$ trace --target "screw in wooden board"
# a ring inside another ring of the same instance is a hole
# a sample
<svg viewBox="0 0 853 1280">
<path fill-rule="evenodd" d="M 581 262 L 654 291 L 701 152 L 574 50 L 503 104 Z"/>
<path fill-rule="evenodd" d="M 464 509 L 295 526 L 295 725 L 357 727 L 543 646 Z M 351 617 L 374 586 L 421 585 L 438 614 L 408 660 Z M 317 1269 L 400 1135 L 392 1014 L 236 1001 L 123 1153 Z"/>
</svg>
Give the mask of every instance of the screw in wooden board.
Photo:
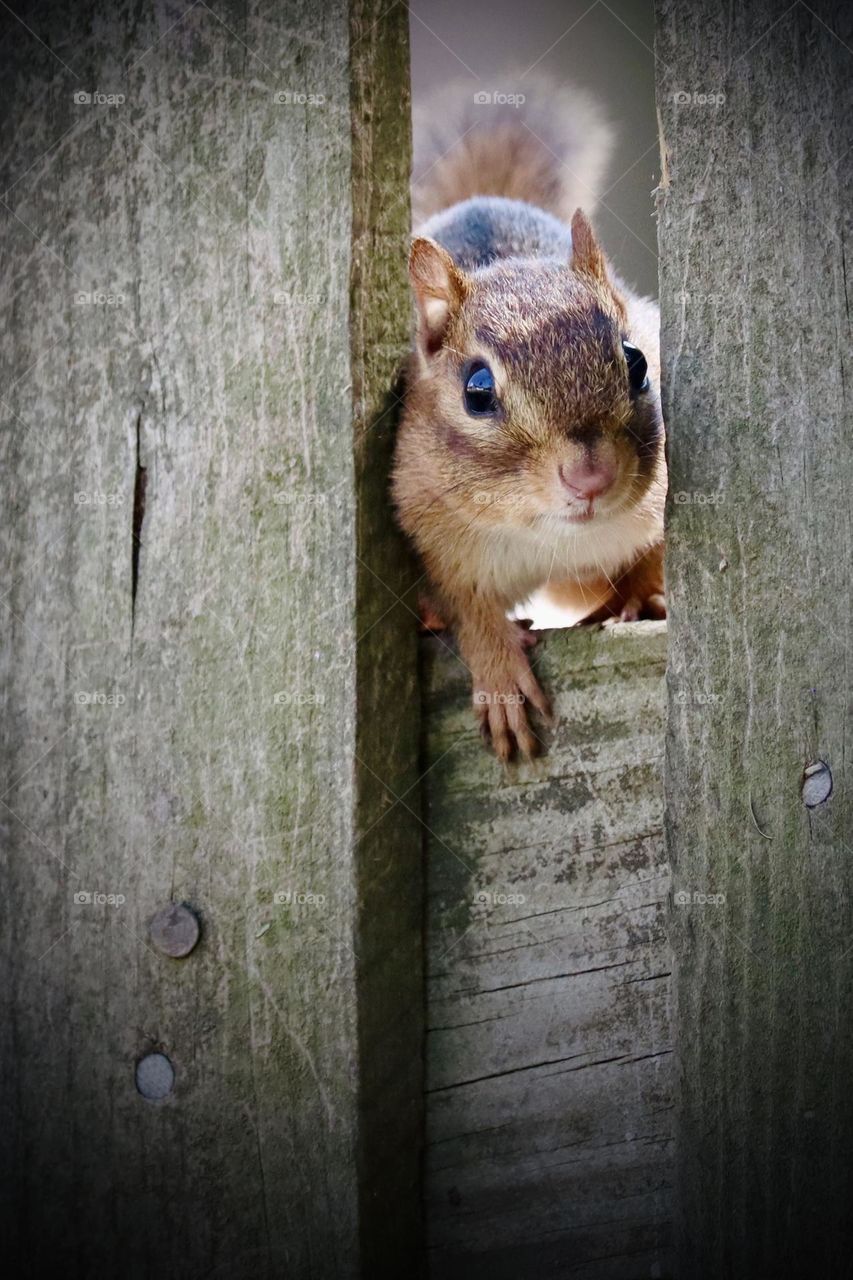
<svg viewBox="0 0 853 1280">
<path fill-rule="evenodd" d="M 175 1080 L 175 1073 L 171 1062 L 165 1054 L 158 1052 L 146 1054 L 137 1062 L 135 1076 L 136 1087 L 141 1096 L 150 1101 L 161 1101 L 172 1092 Z"/>
<path fill-rule="evenodd" d="M 825 802 L 831 795 L 833 785 L 831 771 L 825 762 L 818 760 L 808 765 L 804 770 L 802 788 L 802 796 L 804 804 L 809 808 L 814 808 Z"/>
<path fill-rule="evenodd" d="M 175 958 L 185 957 L 193 950 L 199 939 L 200 929 L 197 917 L 189 908 L 182 904 L 171 903 L 158 910 L 149 923 L 149 936 L 153 944 L 162 954 Z"/>
</svg>

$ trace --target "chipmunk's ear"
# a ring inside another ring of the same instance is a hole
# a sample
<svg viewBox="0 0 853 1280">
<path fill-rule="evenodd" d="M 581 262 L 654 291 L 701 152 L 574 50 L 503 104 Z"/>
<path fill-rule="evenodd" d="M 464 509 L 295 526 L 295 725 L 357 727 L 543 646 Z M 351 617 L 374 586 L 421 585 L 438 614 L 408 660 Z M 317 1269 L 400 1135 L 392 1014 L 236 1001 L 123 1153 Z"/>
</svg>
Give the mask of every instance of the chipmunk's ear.
<svg viewBox="0 0 853 1280">
<path fill-rule="evenodd" d="M 587 215 L 578 207 L 571 221 L 572 244 L 571 266 L 573 270 L 593 277 L 602 283 L 608 283 L 606 260 L 596 238 Z"/>
<path fill-rule="evenodd" d="M 456 265 L 447 251 L 433 240 L 425 237 L 418 237 L 413 241 L 409 259 L 409 272 L 418 307 L 419 319 L 419 342 L 425 354 L 433 355 L 440 349 L 450 321 L 466 297 L 469 286 L 468 278 Z"/>
<path fill-rule="evenodd" d="M 575 213 L 571 221 L 572 244 L 572 256 L 570 266 L 574 271 L 587 276 L 600 285 L 604 286 L 612 299 L 623 322 L 626 318 L 625 302 L 610 278 L 606 260 L 587 216 L 579 207 Z"/>
</svg>

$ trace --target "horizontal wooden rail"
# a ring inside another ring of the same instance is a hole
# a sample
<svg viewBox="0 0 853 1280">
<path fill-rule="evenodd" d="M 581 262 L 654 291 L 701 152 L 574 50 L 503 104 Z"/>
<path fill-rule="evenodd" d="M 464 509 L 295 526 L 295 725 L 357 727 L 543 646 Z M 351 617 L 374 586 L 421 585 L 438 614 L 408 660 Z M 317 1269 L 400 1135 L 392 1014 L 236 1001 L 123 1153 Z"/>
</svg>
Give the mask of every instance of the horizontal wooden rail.
<svg viewBox="0 0 853 1280">
<path fill-rule="evenodd" d="M 666 624 L 644 623 L 608 629 L 576 629 L 546 634 L 535 661 L 560 717 L 543 760 L 504 771 L 484 752 L 472 724 L 468 673 L 446 643 L 433 639 L 425 644 L 428 870 L 427 1197 L 430 1253 L 434 1276 L 517 1280 L 549 1274 L 605 1280 L 670 1274 L 671 1168 L 671 1038 L 668 1001 L 670 965 L 663 920 L 670 877 L 663 853 L 660 766 L 663 751 Z"/>
</svg>

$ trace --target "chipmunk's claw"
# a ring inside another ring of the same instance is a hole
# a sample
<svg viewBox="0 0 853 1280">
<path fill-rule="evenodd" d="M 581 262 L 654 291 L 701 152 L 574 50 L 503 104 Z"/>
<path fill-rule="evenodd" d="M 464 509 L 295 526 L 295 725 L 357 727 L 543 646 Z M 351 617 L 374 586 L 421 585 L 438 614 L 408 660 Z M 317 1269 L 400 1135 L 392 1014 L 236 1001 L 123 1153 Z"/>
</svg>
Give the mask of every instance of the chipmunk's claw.
<svg viewBox="0 0 853 1280">
<path fill-rule="evenodd" d="M 474 707 L 480 723 L 480 732 L 485 742 L 490 742 L 497 758 L 506 764 L 517 754 L 531 761 L 543 751 L 543 743 L 531 726 L 527 706 L 529 702 L 549 725 L 552 719 L 550 705 L 525 659 L 524 665 L 519 665 L 511 675 L 500 681 L 492 681 L 497 688 L 474 688 Z"/>
<path fill-rule="evenodd" d="M 639 620 L 642 612 L 642 603 L 639 598 L 635 596 L 630 598 L 624 602 L 619 614 L 619 621 L 624 622 L 634 622 Z"/>
<path fill-rule="evenodd" d="M 538 642 L 540 634 L 532 629 L 533 624 L 531 619 L 517 619 L 513 621 L 517 637 L 525 651 L 529 650 L 534 648 Z"/>
<path fill-rule="evenodd" d="M 524 707 L 520 706 L 509 709 L 494 707 L 480 717 L 480 729 L 484 742 L 492 747 L 495 755 L 502 763 L 507 764 L 519 754 L 529 762 L 541 753 L 542 744 L 530 727 Z"/>
<path fill-rule="evenodd" d="M 440 633 L 447 629 L 445 620 L 427 597 L 421 596 L 418 603 L 419 632 L 424 633 Z"/>
<path fill-rule="evenodd" d="M 621 623 L 634 622 L 641 620 L 663 620 L 667 616 L 665 596 L 661 593 L 653 593 L 645 599 L 635 596 L 630 597 L 624 601 L 618 613 L 603 621 L 603 625 L 610 627 Z"/>
</svg>

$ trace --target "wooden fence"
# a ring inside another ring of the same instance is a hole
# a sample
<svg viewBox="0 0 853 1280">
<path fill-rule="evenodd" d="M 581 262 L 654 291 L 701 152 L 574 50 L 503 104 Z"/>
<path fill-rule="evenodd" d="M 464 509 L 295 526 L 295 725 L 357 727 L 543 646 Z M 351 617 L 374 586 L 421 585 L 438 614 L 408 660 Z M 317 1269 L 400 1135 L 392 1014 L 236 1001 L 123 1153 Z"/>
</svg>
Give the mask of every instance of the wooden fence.
<svg viewBox="0 0 853 1280">
<path fill-rule="evenodd" d="M 1 230 L 7 281 L 2 352 L 4 629 L 3 1175 L 10 1229 L 32 1274 L 216 1277 L 403 1275 L 419 1254 L 421 964 L 420 825 L 402 796 L 417 782 L 416 636 L 399 596 L 411 580 L 407 558 L 387 513 L 386 477 L 393 440 L 392 381 L 408 340 L 407 11 L 380 3 L 324 3 L 320 22 L 310 6 L 98 4 L 90 0 L 69 12 L 45 3 L 4 43 L 1 91 L 10 147 Z M 169 902 L 188 905 L 202 924 L 199 945 L 182 959 L 161 953 L 148 923 Z"/>
<path fill-rule="evenodd" d="M 657 18 L 658 91 L 664 160 L 659 226 L 665 399 L 670 445 L 668 710 L 665 785 L 666 824 L 676 900 L 670 922 L 676 978 L 674 1021 L 678 1057 L 677 1164 L 679 1274 L 690 1277 L 851 1276 L 849 1206 L 853 1198 L 853 1023 L 851 802 L 849 749 L 853 445 L 847 371 L 850 341 L 846 255 L 851 205 L 851 12 L 843 6 L 759 3 L 724 11 L 708 1 L 661 0 Z M 718 107 L 701 100 L 722 93 Z"/>
<path fill-rule="evenodd" d="M 3 610 L 2 1157 L 4 1235 L 33 1276 L 352 1280 L 414 1275 L 605 1280 L 850 1276 L 853 1119 L 850 761 L 851 481 L 846 260 L 850 203 L 850 17 L 839 3 L 718 7 L 705 0 L 658 0 L 657 59 L 663 178 L 658 194 L 665 391 L 671 462 L 668 625 L 549 635 L 538 659 L 562 716 L 545 761 L 503 772 L 475 740 L 464 670 L 441 641 L 416 644 L 416 576 L 386 506 L 399 368 L 409 333 L 407 9 L 381 0 L 154 6 L 41 3 L 24 16 L 7 11 L 0 96 L 7 126 L 0 239 L 6 283 L 0 355 Z"/>
</svg>

